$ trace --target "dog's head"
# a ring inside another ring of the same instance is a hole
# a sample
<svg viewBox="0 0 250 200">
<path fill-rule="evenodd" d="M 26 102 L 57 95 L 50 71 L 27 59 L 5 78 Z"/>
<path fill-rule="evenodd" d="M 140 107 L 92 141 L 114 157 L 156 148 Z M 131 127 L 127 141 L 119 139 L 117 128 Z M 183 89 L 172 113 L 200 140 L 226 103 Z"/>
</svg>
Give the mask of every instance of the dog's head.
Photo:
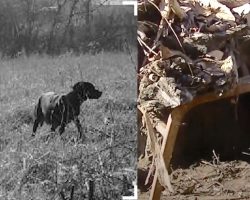
<svg viewBox="0 0 250 200">
<path fill-rule="evenodd" d="M 83 99 L 89 98 L 90 99 L 97 99 L 101 97 L 102 93 L 101 91 L 97 90 L 93 84 L 88 82 L 80 82 L 76 83 L 73 87 L 73 91 L 77 92 L 78 95 Z"/>
</svg>

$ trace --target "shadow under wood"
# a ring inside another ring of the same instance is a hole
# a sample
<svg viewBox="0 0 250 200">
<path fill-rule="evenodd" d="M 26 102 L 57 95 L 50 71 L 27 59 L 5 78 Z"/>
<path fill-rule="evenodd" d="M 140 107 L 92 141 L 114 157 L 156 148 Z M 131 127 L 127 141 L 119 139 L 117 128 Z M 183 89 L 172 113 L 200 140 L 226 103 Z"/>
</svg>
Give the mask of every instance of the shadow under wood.
<svg viewBox="0 0 250 200">
<path fill-rule="evenodd" d="M 238 104 L 232 103 L 233 99 L 227 99 L 221 100 L 211 103 L 204 104 L 196 107 L 187 114 L 184 121 L 184 125 L 180 128 L 175 145 L 171 162 L 173 169 L 180 167 L 188 167 L 193 164 L 202 159 L 211 160 L 213 155 L 213 149 L 218 156 L 219 154 L 220 161 L 241 160 L 250 161 L 250 155 L 244 155 L 242 152 L 250 151 L 248 149 L 250 146 L 250 92 L 239 96 Z"/>
</svg>

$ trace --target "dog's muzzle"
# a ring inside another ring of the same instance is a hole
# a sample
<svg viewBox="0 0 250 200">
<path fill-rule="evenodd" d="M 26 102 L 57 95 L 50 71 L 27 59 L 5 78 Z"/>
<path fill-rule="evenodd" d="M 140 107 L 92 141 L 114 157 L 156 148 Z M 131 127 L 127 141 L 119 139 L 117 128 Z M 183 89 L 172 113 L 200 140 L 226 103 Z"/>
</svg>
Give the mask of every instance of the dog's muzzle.
<svg viewBox="0 0 250 200">
<path fill-rule="evenodd" d="M 97 90 L 96 90 L 90 94 L 89 97 L 91 99 L 97 99 L 101 97 L 102 93 L 101 91 Z"/>
</svg>

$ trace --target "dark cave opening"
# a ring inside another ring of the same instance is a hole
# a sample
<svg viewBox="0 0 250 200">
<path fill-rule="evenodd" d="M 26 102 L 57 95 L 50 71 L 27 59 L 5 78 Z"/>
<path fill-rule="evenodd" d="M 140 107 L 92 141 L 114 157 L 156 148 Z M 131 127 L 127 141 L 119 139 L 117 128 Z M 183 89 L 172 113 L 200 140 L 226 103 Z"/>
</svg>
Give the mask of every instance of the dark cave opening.
<svg viewBox="0 0 250 200">
<path fill-rule="evenodd" d="M 249 151 L 250 143 L 250 93 L 246 93 L 239 96 L 237 102 L 235 98 L 225 99 L 214 102 L 201 105 L 194 108 L 188 112 L 180 128 L 176 141 L 171 162 L 172 169 L 179 167 L 187 167 L 198 162 L 200 160 L 212 160 L 213 150 L 219 157 L 221 161 L 242 160 L 250 162 L 250 153 L 249 155 L 242 153 Z"/>
</svg>

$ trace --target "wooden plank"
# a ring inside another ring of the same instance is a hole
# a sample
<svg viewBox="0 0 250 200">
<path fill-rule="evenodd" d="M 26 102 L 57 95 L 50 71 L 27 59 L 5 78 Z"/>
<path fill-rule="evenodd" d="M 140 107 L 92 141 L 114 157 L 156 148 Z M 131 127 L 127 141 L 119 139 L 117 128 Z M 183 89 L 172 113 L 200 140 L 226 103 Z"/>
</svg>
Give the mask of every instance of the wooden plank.
<svg viewBox="0 0 250 200">
<path fill-rule="evenodd" d="M 162 193 L 163 188 L 159 183 L 157 176 L 157 169 L 158 171 L 157 167 L 156 170 L 153 182 L 151 191 L 150 196 L 150 200 L 159 199 L 160 199 L 161 191 Z M 166 130 L 165 130 L 167 134 L 170 132 L 170 127 L 172 123 L 172 118 L 171 113 L 168 118 L 168 121 L 166 126 Z M 165 134 L 164 133 L 165 137 L 163 137 L 163 144 L 164 142 L 165 144 L 168 136 Z M 163 148 L 162 148 L 164 146 L 162 143 L 161 152 L 161 153 L 165 153 L 164 152 L 165 149 Z M 163 154 L 163 158 L 165 163 L 165 166 L 168 167 L 166 164 L 166 160 L 164 156 L 164 154 Z"/>
<path fill-rule="evenodd" d="M 184 118 L 189 111 L 195 107 L 203 104 L 212 102 L 217 101 L 223 99 L 234 97 L 239 95 L 242 94 L 250 92 L 250 84 L 244 84 L 236 87 L 227 92 L 220 96 L 213 93 L 202 96 L 195 98 L 192 102 L 185 104 L 184 104 L 173 109 L 173 110 L 169 116 L 167 123 L 166 130 L 166 134 L 163 133 L 163 142 L 161 147 L 161 151 L 163 154 L 164 161 L 167 168 L 169 168 L 170 163 L 176 140 L 178 132 L 179 132 L 180 126 L 183 121 Z M 162 189 L 163 189 L 158 180 L 157 176 L 155 174 L 150 195 L 150 200 L 160 200 L 160 197 Z"/>
<path fill-rule="evenodd" d="M 168 189 L 169 191 L 173 192 L 173 190 L 170 182 L 170 178 L 168 174 L 167 168 L 165 165 L 164 159 L 161 151 L 161 147 L 158 142 L 156 136 L 155 130 L 152 125 L 148 115 L 149 114 L 145 113 L 144 116 L 145 117 L 148 134 L 149 139 L 150 137 L 151 144 L 152 154 L 153 152 L 155 164 L 157 168 L 157 173 L 158 181 L 160 181 L 161 185 Z"/>
</svg>

